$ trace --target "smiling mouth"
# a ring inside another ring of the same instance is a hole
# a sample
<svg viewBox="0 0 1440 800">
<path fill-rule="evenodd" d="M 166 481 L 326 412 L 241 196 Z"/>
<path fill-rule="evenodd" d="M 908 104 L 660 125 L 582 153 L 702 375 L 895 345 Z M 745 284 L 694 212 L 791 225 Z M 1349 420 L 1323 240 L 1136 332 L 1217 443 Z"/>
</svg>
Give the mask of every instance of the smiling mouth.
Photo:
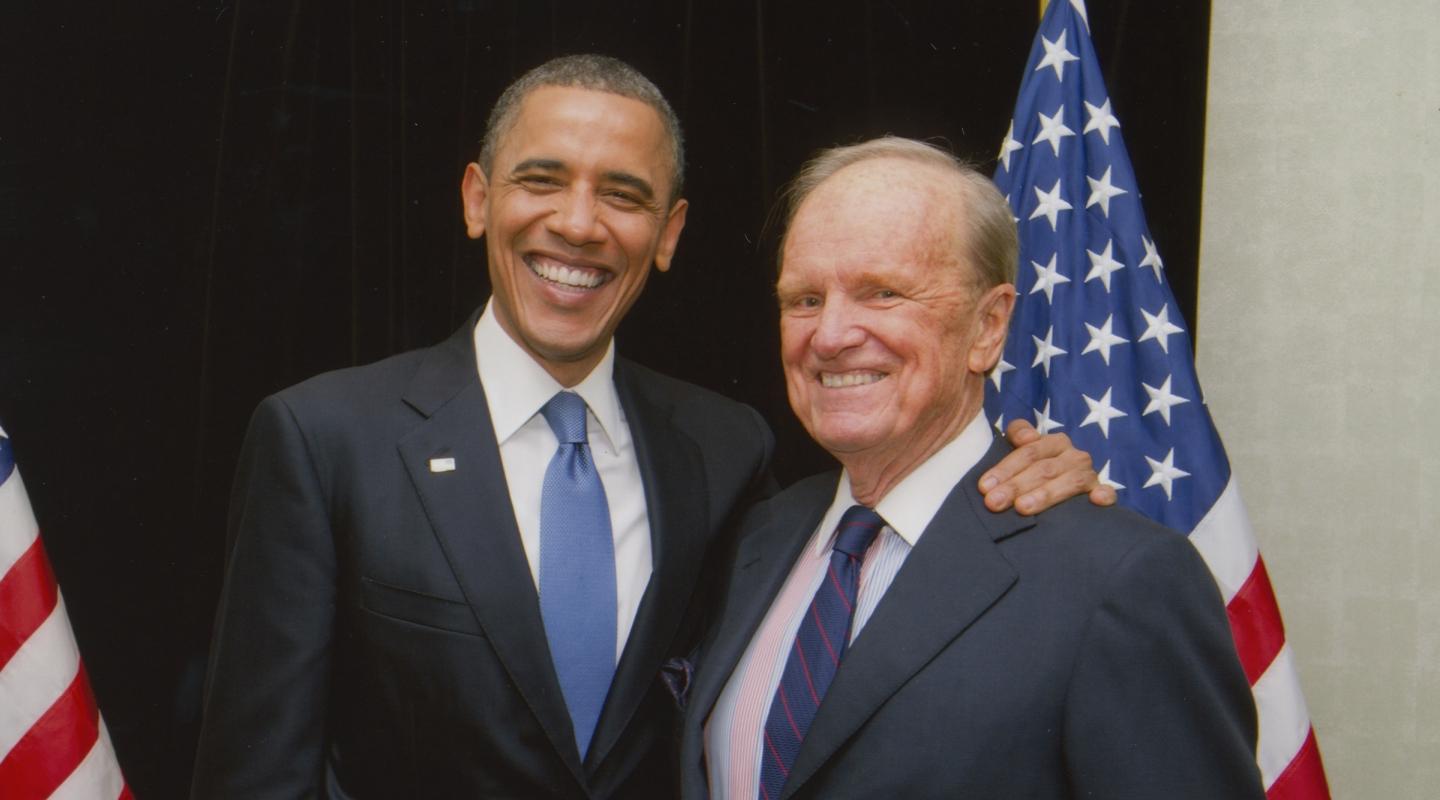
<svg viewBox="0 0 1440 800">
<path fill-rule="evenodd" d="M 571 289 L 594 289 L 605 283 L 611 278 L 611 274 L 603 270 L 593 268 L 572 266 L 550 260 L 532 256 L 524 259 L 524 262 L 531 272 L 540 278 L 554 285 Z"/>
<path fill-rule="evenodd" d="M 870 385 L 878 382 L 886 377 L 884 373 L 869 371 L 853 371 L 855 372 L 836 373 L 820 372 L 820 383 L 827 388 L 843 388 Z"/>
</svg>

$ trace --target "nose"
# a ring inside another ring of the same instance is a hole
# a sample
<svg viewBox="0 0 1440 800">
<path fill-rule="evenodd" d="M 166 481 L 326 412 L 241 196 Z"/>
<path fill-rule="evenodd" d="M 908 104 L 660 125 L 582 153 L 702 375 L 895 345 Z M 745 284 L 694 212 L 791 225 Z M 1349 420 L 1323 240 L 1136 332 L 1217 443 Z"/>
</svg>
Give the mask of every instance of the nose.
<svg viewBox="0 0 1440 800">
<path fill-rule="evenodd" d="M 553 214 L 548 217 L 548 228 L 572 246 L 583 246 L 600 240 L 603 236 L 603 227 L 600 223 L 598 202 L 593 192 L 581 186 L 571 186 L 566 191 L 556 194 L 557 206 Z"/>
<path fill-rule="evenodd" d="M 834 358 L 851 348 L 860 346 L 864 342 L 865 334 L 858 315 L 858 310 L 841 295 L 826 298 L 817 318 L 815 328 L 811 337 L 810 346 L 817 356 L 823 359 Z"/>
</svg>

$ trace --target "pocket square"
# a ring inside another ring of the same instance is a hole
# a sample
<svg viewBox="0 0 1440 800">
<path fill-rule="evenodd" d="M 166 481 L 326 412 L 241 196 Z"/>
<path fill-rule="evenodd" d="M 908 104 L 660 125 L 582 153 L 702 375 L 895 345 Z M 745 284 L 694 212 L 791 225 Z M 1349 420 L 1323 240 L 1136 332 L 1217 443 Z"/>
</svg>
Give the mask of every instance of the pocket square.
<svg viewBox="0 0 1440 800">
<path fill-rule="evenodd" d="M 681 657 L 672 657 L 663 663 L 660 668 L 660 676 L 674 699 L 677 707 L 681 712 L 686 709 L 694 666 L 690 659 Z"/>
</svg>

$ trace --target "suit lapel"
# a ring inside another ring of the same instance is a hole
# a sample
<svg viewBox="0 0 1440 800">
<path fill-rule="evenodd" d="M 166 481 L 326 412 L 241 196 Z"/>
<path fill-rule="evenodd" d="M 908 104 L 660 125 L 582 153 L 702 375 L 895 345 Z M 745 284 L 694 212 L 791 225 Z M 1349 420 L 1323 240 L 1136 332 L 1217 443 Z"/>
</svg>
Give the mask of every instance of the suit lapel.
<svg viewBox="0 0 1440 800">
<path fill-rule="evenodd" d="M 585 762 L 592 772 L 616 744 L 656 677 L 688 604 L 709 540 L 709 494 L 698 444 L 672 422 L 672 408 L 652 393 L 626 360 L 616 359 L 615 384 L 630 429 L 643 482 L 652 546 L 652 574 L 640 604 Z"/>
<path fill-rule="evenodd" d="M 822 704 L 792 768 L 783 798 L 792 795 L 867 721 L 883 703 L 992 606 L 1018 578 L 993 543 L 1034 524 L 1014 513 L 994 514 L 987 511 L 975 485 L 979 476 L 1011 448 L 999 441 L 955 487 L 907 559 L 875 611 L 853 643 Z"/>
<path fill-rule="evenodd" d="M 566 709 L 551 662 L 536 592 L 516 524 L 484 393 L 476 373 L 471 335 L 474 318 L 451 339 L 432 349 L 407 391 L 405 401 L 427 418 L 399 442 L 399 451 L 441 547 L 465 597 L 510 678 L 577 779 L 585 784 Z M 431 459 L 454 458 L 454 471 L 432 472 Z"/>
<path fill-rule="evenodd" d="M 749 533 L 739 545 L 730 585 L 726 588 L 724 613 L 717 631 L 705 649 L 692 694 L 692 719 L 702 726 L 789 574 L 794 563 L 833 499 L 838 472 L 811 477 L 785 493 L 783 502 L 769 502 L 762 507 L 772 515 Z"/>
</svg>

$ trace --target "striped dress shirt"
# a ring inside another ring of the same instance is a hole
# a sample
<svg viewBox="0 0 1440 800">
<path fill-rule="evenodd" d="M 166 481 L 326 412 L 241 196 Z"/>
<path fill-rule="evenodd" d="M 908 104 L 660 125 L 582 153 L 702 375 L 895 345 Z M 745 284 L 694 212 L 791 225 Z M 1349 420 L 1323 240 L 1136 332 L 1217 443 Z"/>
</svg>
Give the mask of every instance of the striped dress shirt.
<svg viewBox="0 0 1440 800">
<path fill-rule="evenodd" d="M 711 798 L 730 800 L 749 800 L 757 797 L 765 721 L 801 620 L 827 570 L 838 523 L 845 510 L 855 503 L 848 473 L 842 473 L 833 502 L 810 538 L 722 692 L 705 726 L 705 749 Z M 862 569 L 850 641 L 854 642 L 875 610 L 909 554 L 959 479 L 977 463 L 991 445 L 992 437 L 985 417 L 978 413 L 959 435 L 910 473 L 874 507 L 887 523 L 868 551 Z"/>
</svg>

